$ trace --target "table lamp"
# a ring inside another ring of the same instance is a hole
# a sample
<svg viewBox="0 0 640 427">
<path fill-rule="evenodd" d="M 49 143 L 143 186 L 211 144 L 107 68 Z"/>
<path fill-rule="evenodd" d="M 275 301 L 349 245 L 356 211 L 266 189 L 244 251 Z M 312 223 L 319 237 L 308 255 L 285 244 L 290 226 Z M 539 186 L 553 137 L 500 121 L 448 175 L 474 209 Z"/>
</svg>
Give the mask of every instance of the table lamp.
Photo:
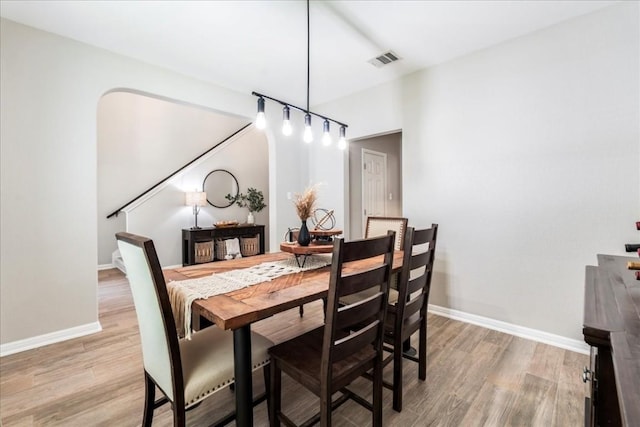
<svg viewBox="0 0 640 427">
<path fill-rule="evenodd" d="M 201 207 L 206 205 L 207 201 L 206 192 L 202 191 L 195 191 L 191 192 L 186 192 L 186 198 L 185 205 L 193 207 L 193 212 L 195 216 L 195 225 L 191 229 L 198 229 L 202 228 L 198 226 L 197 218 Z"/>
</svg>

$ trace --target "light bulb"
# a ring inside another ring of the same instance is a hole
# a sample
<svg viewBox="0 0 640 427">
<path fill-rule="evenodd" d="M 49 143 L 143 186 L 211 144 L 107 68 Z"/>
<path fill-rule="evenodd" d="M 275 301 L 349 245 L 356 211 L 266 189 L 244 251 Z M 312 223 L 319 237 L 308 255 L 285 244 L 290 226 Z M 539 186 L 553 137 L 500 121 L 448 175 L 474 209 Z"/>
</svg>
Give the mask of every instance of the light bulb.
<svg viewBox="0 0 640 427">
<path fill-rule="evenodd" d="M 313 141 L 313 137 L 312 133 L 311 128 L 310 126 L 305 126 L 305 128 L 303 136 L 303 141 L 306 143 L 310 143 Z"/>
<path fill-rule="evenodd" d="M 289 107 L 285 105 L 283 109 L 283 120 L 282 131 L 285 136 L 290 136 L 292 133 L 292 128 L 290 120 L 290 111 Z"/>
<path fill-rule="evenodd" d="M 332 144 L 332 139 L 330 133 L 330 126 L 329 121 L 325 119 L 324 123 L 323 124 L 323 134 L 322 141 L 324 146 L 328 146 Z"/>
<path fill-rule="evenodd" d="M 266 120 L 265 113 L 263 112 L 259 112 L 256 117 L 256 123 L 255 121 L 256 128 L 261 130 L 265 129 L 266 125 Z"/>
<path fill-rule="evenodd" d="M 345 150 L 347 146 L 346 137 L 345 138 L 346 130 L 344 126 L 341 126 L 340 129 L 340 134 L 338 142 L 338 148 L 341 150 Z"/>
<path fill-rule="evenodd" d="M 289 119 L 285 121 L 283 121 L 282 131 L 283 135 L 288 136 L 290 136 L 292 133 L 292 127 Z"/>
<path fill-rule="evenodd" d="M 256 128 L 260 129 L 261 130 L 265 129 L 266 125 L 266 119 L 264 111 L 265 103 L 264 98 L 260 97 L 258 99 L 258 112 L 256 118 L 255 124 Z"/>
<path fill-rule="evenodd" d="M 309 113 L 305 114 L 305 127 L 303 137 L 303 141 L 307 143 L 311 143 L 313 140 L 313 136 L 311 126 L 311 117 Z"/>
</svg>

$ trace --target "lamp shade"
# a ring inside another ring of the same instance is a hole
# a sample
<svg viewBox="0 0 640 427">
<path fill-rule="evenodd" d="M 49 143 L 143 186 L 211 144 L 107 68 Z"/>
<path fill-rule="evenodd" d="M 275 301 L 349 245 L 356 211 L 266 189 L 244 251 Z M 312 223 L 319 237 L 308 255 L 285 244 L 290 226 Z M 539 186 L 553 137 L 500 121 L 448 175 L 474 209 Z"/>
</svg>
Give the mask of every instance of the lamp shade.
<svg viewBox="0 0 640 427">
<path fill-rule="evenodd" d="M 201 192 L 195 191 L 193 192 L 186 192 L 186 196 L 185 203 L 188 206 L 206 206 L 207 203 L 206 192 Z"/>
</svg>

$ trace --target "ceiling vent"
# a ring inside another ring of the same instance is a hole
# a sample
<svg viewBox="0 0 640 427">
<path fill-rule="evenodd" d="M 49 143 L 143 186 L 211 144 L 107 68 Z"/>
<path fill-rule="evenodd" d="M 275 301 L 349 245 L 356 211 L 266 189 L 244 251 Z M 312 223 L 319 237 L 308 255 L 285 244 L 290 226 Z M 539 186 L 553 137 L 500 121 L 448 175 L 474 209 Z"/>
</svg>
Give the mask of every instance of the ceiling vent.
<svg viewBox="0 0 640 427">
<path fill-rule="evenodd" d="M 379 68 L 383 66 L 402 59 L 396 54 L 392 50 L 387 52 L 367 61 L 376 67 Z"/>
</svg>

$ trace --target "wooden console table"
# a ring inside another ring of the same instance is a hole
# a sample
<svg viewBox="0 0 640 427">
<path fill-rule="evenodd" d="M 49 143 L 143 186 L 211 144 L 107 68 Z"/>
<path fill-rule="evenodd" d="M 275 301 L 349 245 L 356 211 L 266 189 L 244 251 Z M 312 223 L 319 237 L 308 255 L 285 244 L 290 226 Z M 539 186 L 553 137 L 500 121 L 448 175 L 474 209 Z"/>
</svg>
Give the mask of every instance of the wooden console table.
<svg viewBox="0 0 640 427">
<path fill-rule="evenodd" d="M 198 229 L 182 229 L 182 262 L 183 266 L 198 264 L 204 262 L 210 262 L 216 259 L 212 251 L 210 260 L 198 262 L 196 258 L 196 245 L 208 242 L 213 242 L 217 239 L 222 239 L 259 236 L 259 254 L 265 254 L 265 225 L 240 224 L 232 227 L 205 227 Z"/>
<path fill-rule="evenodd" d="M 591 395 L 587 398 L 585 406 L 585 426 L 640 426 L 640 281 L 636 281 L 632 271 L 627 270 L 627 263 L 631 258 L 619 256 L 598 255 L 598 266 L 587 266 L 586 271 L 584 322 L 583 332 L 584 339 L 591 347 L 591 366 L 584 369 L 583 380 L 591 383 Z"/>
</svg>

